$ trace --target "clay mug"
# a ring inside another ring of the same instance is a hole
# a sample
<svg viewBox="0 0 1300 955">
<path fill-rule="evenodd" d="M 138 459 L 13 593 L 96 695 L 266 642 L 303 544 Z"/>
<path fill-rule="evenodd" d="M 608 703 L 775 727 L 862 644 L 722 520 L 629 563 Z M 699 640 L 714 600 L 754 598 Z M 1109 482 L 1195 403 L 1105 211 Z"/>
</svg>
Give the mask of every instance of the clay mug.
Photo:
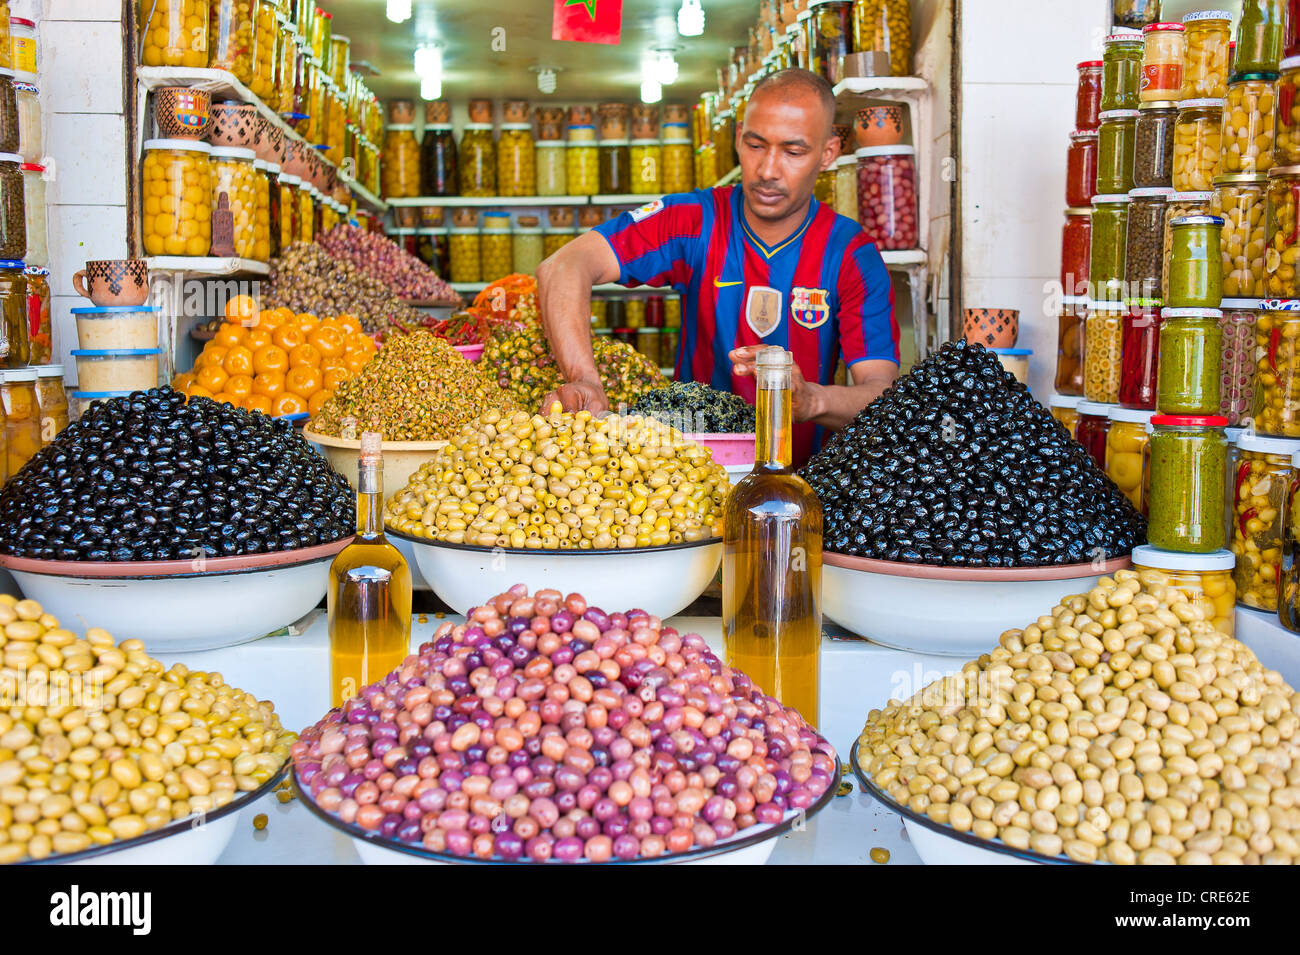
<svg viewBox="0 0 1300 955">
<path fill-rule="evenodd" d="M 854 129 L 859 148 L 866 148 L 897 145 L 903 137 L 902 109 L 901 105 L 879 105 L 861 108 L 857 111 Z"/>
<path fill-rule="evenodd" d="M 164 87 L 155 91 L 155 117 L 161 138 L 200 140 L 206 136 L 212 125 L 210 92 L 183 87 Z"/>
<path fill-rule="evenodd" d="M 248 148 L 255 148 L 260 141 L 259 130 L 260 115 L 255 105 L 238 102 L 222 102 L 211 106 L 213 124 L 208 141 L 214 146 Z"/>
<path fill-rule="evenodd" d="M 149 293 L 148 271 L 145 259 L 125 259 L 121 260 L 94 260 L 86 262 L 86 268 L 75 273 L 72 280 L 78 294 L 91 300 L 95 306 L 141 306 L 147 301 Z"/>
<path fill-rule="evenodd" d="M 1014 347 L 1018 334 L 1018 309 L 979 308 L 964 309 L 964 334 L 967 342 L 973 344 L 977 343 L 989 348 L 1009 348 Z"/>
</svg>

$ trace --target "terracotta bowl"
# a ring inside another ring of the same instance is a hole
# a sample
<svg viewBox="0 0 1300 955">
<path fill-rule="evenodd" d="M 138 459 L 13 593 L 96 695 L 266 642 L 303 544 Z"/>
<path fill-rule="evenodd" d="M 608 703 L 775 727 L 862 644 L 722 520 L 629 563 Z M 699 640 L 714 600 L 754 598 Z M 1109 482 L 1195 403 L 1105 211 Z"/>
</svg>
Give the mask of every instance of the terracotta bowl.
<svg viewBox="0 0 1300 955">
<path fill-rule="evenodd" d="M 283 165 L 286 149 L 285 144 L 286 140 L 284 132 L 280 127 L 259 116 L 260 123 L 259 140 L 255 149 L 257 157 L 269 163 Z"/>
<path fill-rule="evenodd" d="M 413 100 L 405 99 L 397 99 L 389 101 L 387 108 L 388 123 L 393 124 L 410 124 L 415 122 L 416 108 Z"/>
<path fill-rule="evenodd" d="M 858 147 L 863 148 L 896 145 L 903 139 L 903 109 L 901 105 L 878 105 L 861 108 L 857 111 L 854 127 Z"/>
<path fill-rule="evenodd" d="M 261 119 L 255 105 L 235 102 L 215 103 L 212 107 L 213 124 L 209 139 L 212 145 L 230 147 L 255 148 L 259 142 L 259 120 Z"/>
<path fill-rule="evenodd" d="M 210 92 L 183 87 L 166 87 L 156 90 L 154 104 L 155 118 L 161 138 L 193 140 L 201 140 L 207 135 L 212 125 Z"/>
<path fill-rule="evenodd" d="M 308 164 L 308 153 L 313 151 L 310 146 L 299 140 L 285 139 L 286 154 L 282 167 L 283 173 L 301 178 L 307 177 L 309 169 Z"/>
<path fill-rule="evenodd" d="M 1009 348 L 1014 346 L 1018 335 L 1018 309 L 978 308 L 964 309 L 964 333 L 966 341 L 973 344 L 978 343 L 990 348 Z"/>
</svg>

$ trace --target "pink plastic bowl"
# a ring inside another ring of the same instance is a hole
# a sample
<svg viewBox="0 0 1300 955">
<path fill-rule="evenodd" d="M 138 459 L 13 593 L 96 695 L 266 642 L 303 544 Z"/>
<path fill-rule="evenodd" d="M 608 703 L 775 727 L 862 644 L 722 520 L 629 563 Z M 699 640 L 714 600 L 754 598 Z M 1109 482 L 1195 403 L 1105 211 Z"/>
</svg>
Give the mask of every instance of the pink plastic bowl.
<svg viewBox="0 0 1300 955">
<path fill-rule="evenodd" d="M 454 346 L 467 360 L 475 362 L 479 361 L 483 353 L 485 345 L 481 344 L 475 344 L 473 345 L 460 345 Z"/>
<path fill-rule="evenodd" d="M 755 459 L 756 434 L 699 433 L 684 436 L 697 444 L 711 449 L 714 462 L 723 466 L 753 464 Z"/>
</svg>

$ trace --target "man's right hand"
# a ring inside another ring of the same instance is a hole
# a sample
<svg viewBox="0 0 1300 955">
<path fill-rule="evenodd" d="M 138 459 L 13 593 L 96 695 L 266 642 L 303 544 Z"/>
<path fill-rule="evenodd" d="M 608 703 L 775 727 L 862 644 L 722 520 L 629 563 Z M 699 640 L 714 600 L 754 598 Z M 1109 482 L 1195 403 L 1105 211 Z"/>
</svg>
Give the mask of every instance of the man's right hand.
<svg viewBox="0 0 1300 955">
<path fill-rule="evenodd" d="M 555 391 L 548 393 L 542 401 L 540 412 L 543 416 L 548 413 L 554 402 L 560 402 L 564 411 L 576 412 L 586 410 L 596 416 L 609 410 L 608 400 L 602 385 L 597 377 L 578 379 L 563 385 Z"/>
</svg>

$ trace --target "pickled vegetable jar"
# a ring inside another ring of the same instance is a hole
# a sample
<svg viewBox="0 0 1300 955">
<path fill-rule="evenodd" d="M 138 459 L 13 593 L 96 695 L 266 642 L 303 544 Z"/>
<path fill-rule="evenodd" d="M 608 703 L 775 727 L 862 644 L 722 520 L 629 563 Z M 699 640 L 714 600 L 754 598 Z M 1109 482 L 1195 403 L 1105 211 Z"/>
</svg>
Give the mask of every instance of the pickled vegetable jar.
<svg viewBox="0 0 1300 955">
<path fill-rule="evenodd" d="M 1121 302 L 1089 301 L 1085 330 L 1084 365 L 1084 393 L 1087 401 L 1110 404 L 1117 403 L 1122 367 L 1121 357 L 1122 341 L 1122 318 L 1125 308 Z"/>
<path fill-rule="evenodd" d="M 821 75 L 833 86 L 843 79 L 843 57 L 853 51 L 850 45 L 854 27 L 854 0 L 814 0 L 808 5 L 812 15 L 806 22 L 806 45 L 809 55 L 809 70 Z"/>
<path fill-rule="evenodd" d="M 833 205 L 834 198 L 835 175 L 833 170 L 823 170 L 818 173 L 814 186 L 814 198 L 821 204 Z"/>
<path fill-rule="evenodd" d="M 650 139 L 638 139 L 631 142 L 630 148 L 631 192 L 635 194 L 650 194 L 657 195 L 663 192 L 661 182 L 662 148 L 658 140 Z"/>
<path fill-rule="evenodd" d="M 478 228 L 451 228 L 449 237 L 450 281 L 456 283 L 472 283 L 482 281 L 481 260 L 481 242 Z"/>
<path fill-rule="evenodd" d="M 1276 72 L 1283 52 L 1286 15 L 1285 0 L 1243 0 L 1240 18 L 1238 23 L 1236 45 L 1232 68 L 1234 73 Z"/>
<path fill-rule="evenodd" d="M 141 45 L 141 63 L 146 66 L 179 66 L 204 68 L 208 67 L 209 0 L 141 0 L 137 19 Z"/>
<path fill-rule="evenodd" d="M 1194 192 L 1176 192 L 1170 196 L 1166 213 L 1163 256 L 1162 289 L 1162 297 L 1167 303 L 1170 297 L 1169 280 L 1169 266 L 1173 251 L 1173 238 L 1172 221 L 1182 217 L 1211 214 L 1213 191 L 1196 191 Z"/>
<path fill-rule="evenodd" d="M 544 257 L 544 246 L 543 229 L 535 226 L 525 226 L 516 229 L 512 235 L 512 249 L 511 253 L 512 271 L 533 276 Z"/>
<path fill-rule="evenodd" d="M 1153 546 L 1164 550 L 1202 554 L 1223 550 L 1225 543 L 1224 513 L 1226 461 L 1225 419 L 1217 416 L 1185 416 L 1157 415 L 1151 420 L 1154 430 L 1150 440 L 1150 489 L 1148 539 Z"/>
<path fill-rule="evenodd" d="M 241 83 L 251 87 L 253 73 L 254 33 L 254 11 L 258 4 L 257 0 L 210 0 L 208 49 L 209 55 L 208 67 L 230 71 Z"/>
<path fill-rule="evenodd" d="M 412 124 L 391 125 L 386 129 L 381 170 L 383 194 L 386 199 L 414 197 L 420 195 L 420 152 Z"/>
<path fill-rule="evenodd" d="M 1277 107 L 1274 153 L 1274 164 L 1278 166 L 1300 165 L 1300 99 L 1297 95 L 1297 89 L 1300 85 L 1300 55 L 1283 61 L 1281 77 L 1278 84 Z"/>
<path fill-rule="evenodd" d="M 1179 191 L 1208 191 L 1219 172 L 1222 152 L 1222 125 L 1224 99 L 1193 99 L 1183 101 L 1179 107 L 1174 134 L 1173 189 Z"/>
<path fill-rule="evenodd" d="M 1121 374 L 1118 395 L 1119 402 L 1124 408 L 1150 411 L 1156 408 L 1157 372 L 1159 360 L 1161 318 L 1159 308 L 1136 306 L 1127 309 L 1123 317 L 1121 345 Z"/>
<path fill-rule="evenodd" d="M 567 195 L 566 158 L 566 144 L 560 140 L 542 140 L 535 143 L 536 173 L 536 193 L 540 196 L 550 196 Z"/>
<path fill-rule="evenodd" d="M 269 105 L 274 103 L 276 95 L 276 78 L 280 63 L 280 33 L 277 23 L 277 4 L 268 0 L 253 0 L 253 46 L 251 91 Z"/>
<path fill-rule="evenodd" d="M 254 205 L 252 258 L 257 261 L 269 262 L 271 246 L 271 207 L 268 165 L 264 160 L 255 159 L 253 164 L 254 172 Z"/>
<path fill-rule="evenodd" d="M 25 260 L 29 265 L 44 266 L 49 265 L 45 167 L 31 163 L 22 163 L 20 167 L 23 182 L 26 250 Z"/>
<path fill-rule="evenodd" d="M 1285 528 L 1285 512 L 1296 472 L 1292 466 L 1292 457 L 1300 448 L 1300 441 L 1243 435 L 1237 441 L 1237 461 L 1234 479 L 1232 521 L 1229 546 L 1236 559 L 1234 575 L 1238 603 L 1268 611 L 1276 611 L 1282 571 Z"/>
<path fill-rule="evenodd" d="M 1277 96 L 1277 79 L 1275 74 L 1238 74 L 1229 85 L 1222 123 L 1222 154 L 1221 171 L 1226 174 L 1237 173 L 1266 173 L 1274 164 L 1275 109 Z"/>
<path fill-rule="evenodd" d="M 1087 401 L 1080 401 L 1076 408 L 1078 416 L 1076 428 L 1076 439 L 1088 452 L 1098 466 L 1104 470 L 1106 454 L 1106 438 L 1109 427 L 1109 407 L 1104 404 Z"/>
<path fill-rule="evenodd" d="M 858 184 L 859 222 L 870 239 L 882 250 L 901 250 L 919 248 L 918 213 L 914 147 L 900 145 L 862 148 L 855 152 L 858 164 Z"/>
<path fill-rule="evenodd" d="M 480 266 L 481 270 L 480 281 L 493 282 L 506 277 L 514 272 L 513 261 L 513 247 L 511 230 L 507 228 L 485 228 L 481 231 L 480 250 Z"/>
<path fill-rule="evenodd" d="M 1217 415 L 1220 407 L 1220 367 L 1222 332 L 1220 326 L 1222 315 L 1219 309 L 1167 308 L 1162 311 L 1162 325 L 1160 333 L 1157 405 L 1162 414 L 1187 415 Z"/>
<path fill-rule="evenodd" d="M 1126 193 L 1133 188 L 1136 135 L 1136 126 L 1139 109 L 1106 111 L 1102 113 L 1098 142 L 1096 187 L 1097 193 L 1110 194 Z"/>
<path fill-rule="evenodd" d="M 0 328 L 0 354 L 6 367 L 23 367 L 30 363 L 30 343 L 26 278 L 24 274 L 24 263 L 16 260 L 0 260 L 0 314 L 2 321 Z"/>
<path fill-rule="evenodd" d="M 145 141 L 142 177 L 142 231 L 144 250 L 148 256 L 167 255 L 204 256 L 209 252 L 211 237 L 212 188 L 209 157 L 212 147 L 201 141 L 160 139 Z"/>
<path fill-rule="evenodd" d="M 13 54 L 13 41 L 8 0 L 3 0 L 0 4 L 0 69 L 14 69 Z"/>
<path fill-rule="evenodd" d="M 38 410 L 40 417 L 41 443 L 42 447 L 48 446 L 69 424 L 69 410 L 66 391 L 64 386 L 62 365 L 43 365 L 36 369 L 37 376 L 36 389 Z"/>
<path fill-rule="evenodd" d="M 1260 309 L 1254 300 L 1225 299 L 1220 306 L 1224 317 L 1220 320 L 1222 348 L 1220 362 L 1220 415 L 1228 418 L 1230 426 L 1235 426 L 1244 417 L 1252 414 L 1254 395 L 1255 358 L 1255 330 Z"/>
<path fill-rule="evenodd" d="M 1204 618 L 1210 621 L 1218 632 L 1231 636 L 1235 633 L 1235 612 L 1236 590 L 1233 578 L 1234 557 L 1228 550 L 1222 550 L 1206 554 L 1176 553 L 1142 545 L 1132 551 L 1133 568 L 1147 585 L 1160 584 L 1176 588 L 1193 604 L 1201 608 Z"/>
<path fill-rule="evenodd" d="M 298 241 L 309 243 L 313 241 L 316 233 L 316 206 L 314 197 L 315 187 L 305 180 L 299 183 L 297 199 L 298 211 Z"/>
<path fill-rule="evenodd" d="M 1268 245 L 1265 255 L 1266 284 L 1269 298 L 1300 298 L 1300 279 L 1297 275 L 1297 263 L 1300 258 L 1300 233 L 1297 228 L 1297 208 L 1300 203 L 1300 166 L 1278 166 L 1270 170 L 1268 177 L 1268 199 L 1266 217 L 1266 229 Z"/>
<path fill-rule="evenodd" d="M 29 265 L 23 270 L 26 286 L 29 350 L 29 364 L 44 366 L 52 359 L 52 326 L 51 297 L 49 285 L 49 269 Z"/>
<path fill-rule="evenodd" d="M 1125 297 L 1127 301 L 1141 305 L 1160 305 L 1162 298 L 1162 263 L 1163 236 L 1168 199 L 1174 190 L 1166 188 L 1149 188 L 1131 190 L 1126 237 L 1126 292 Z"/>
<path fill-rule="evenodd" d="M 1092 212 L 1090 208 L 1071 208 L 1066 210 L 1062 239 L 1061 273 L 1060 280 L 1064 296 L 1087 299 L 1090 268 Z"/>
<path fill-rule="evenodd" d="M 1184 76 L 1183 99 L 1222 98 L 1226 95 L 1226 86 L 1230 69 L 1230 51 L 1232 15 L 1226 10 L 1205 10 L 1188 14 L 1182 19 L 1186 30 L 1186 55 L 1184 63 Z"/>
<path fill-rule="evenodd" d="M 1076 111 L 1075 130 L 1080 131 L 1097 131 L 1101 109 L 1103 60 L 1082 61 L 1077 66 L 1078 76 L 1076 88 Z"/>
<path fill-rule="evenodd" d="M 1091 232 L 1089 278 L 1093 299 L 1121 304 L 1124 299 L 1125 259 L 1128 213 L 1130 200 L 1127 194 L 1094 196 L 1091 220 Z"/>
<path fill-rule="evenodd" d="M 857 0 L 853 5 L 852 38 L 851 52 L 886 51 L 890 53 L 890 71 L 893 76 L 911 76 L 911 58 L 912 46 L 910 4 L 905 0 Z"/>
<path fill-rule="evenodd" d="M 1138 109 L 1140 102 L 1140 81 L 1144 48 L 1144 43 L 1141 33 L 1127 31 L 1113 34 L 1106 38 L 1103 56 L 1102 90 L 1100 107 L 1103 112 L 1124 109 Z"/>
<path fill-rule="evenodd" d="M 216 211 L 224 194 L 233 219 L 233 235 L 236 257 L 253 259 L 255 255 L 256 174 L 253 164 L 255 156 L 254 150 L 235 147 L 213 147 L 210 154 L 212 187 L 211 206 Z"/>
<path fill-rule="evenodd" d="M 16 81 L 12 84 L 14 95 L 14 102 L 18 134 L 16 150 L 28 163 L 40 163 L 44 157 L 43 122 L 39 87 L 27 82 Z M 0 96 L 4 91 L 0 89 Z"/>
<path fill-rule="evenodd" d="M 571 141 L 567 144 L 566 155 L 566 174 L 567 186 L 570 195 L 582 196 L 597 195 L 600 191 L 600 166 L 597 146 L 595 142 Z"/>
<path fill-rule="evenodd" d="M 859 213 L 857 166 L 856 157 L 850 156 L 840 156 L 835 163 L 835 175 L 834 206 L 838 214 L 857 221 Z"/>
<path fill-rule="evenodd" d="M 1170 221 L 1172 244 L 1168 267 L 1168 287 L 1165 299 L 1167 305 L 1174 308 L 1217 308 L 1222 299 L 1222 261 L 1220 233 L 1225 220 L 1214 216 L 1184 216 Z"/>
<path fill-rule="evenodd" d="M 544 231 L 543 240 L 543 248 L 544 258 L 548 258 L 576 238 L 576 234 L 571 227 L 567 229 L 551 226 L 547 226 Z"/>
<path fill-rule="evenodd" d="M 1185 53 L 1185 28 L 1182 23 L 1162 22 L 1147 25 L 1143 28 L 1144 50 L 1142 72 L 1139 82 L 1141 101 L 1146 102 L 1176 100 L 1182 98 L 1183 76 L 1183 64 Z"/>
<path fill-rule="evenodd" d="M 626 194 L 631 192 L 631 170 L 629 145 L 627 140 L 600 140 L 598 151 L 598 156 L 600 195 Z"/>
<path fill-rule="evenodd" d="M 1070 143 L 1067 154 L 1066 191 L 1066 205 L 1072 207 L 1080 207 L 1089 205 L 1097 190 L 1098 133 L 1088 131 L 1076 131 L 1070 135 Z"/>
<path fill-rule="evenodd" d="M 1144 469 L 1148 439 L 1146 428 L 1153 412 L 1113 407 L 1107 412 L 1110 420 L 1106 441 L 1106 473 L 1137 510 L 1145 515 L 1147 511 L 1147 503 L 1144 497 Z"/>
<path fill-rule="evenodd" d="M 5 440 L 7 451 L 7 468 L 10 475 L 15 474 L 42 448 L 40 418 L 36 394 L 37 371 L 31 368 L 9 368 L 0 373 L 0 401 L 3 405 Z"/>
<path fill-rule="evenodd" d="M 1077 409 L 1080 400 L 1079 396 L 1061 395 L 1053 395 L 1049 400 L 1049 409 L 1052 416 L 1070 433 L 1071 437 L 1075 438 L 1079 415 Z"/>
<path fill-rule="evenodd" d="M 1086 298 L 1068 297 L 1062 299 L 1058 315 L 1058 343 L 1055 388 L 1059 394 L 1069 396 L 1081 396 L 1084 392 L 1084 358 L 1085 324 L 1087 315 Z"/>
<path fill-rule="evenodd" d="M 1222 259 L 1222 293 L 1225 298 L 1244 297 L 1264 298 L 1268 293 L 1265 266 L 1265 254 L 1268 244 L 1266 225 L 1267 188 L 1265 179 L 1248 174 L 1216 177 L 1210 213 L 1224 220 L 1220 240 Z"/>
<path fill-rule="evenodd" d="M 522 196 L 535 194 L 537 173 L 536 169 L 534 145 L 530 123 L 504 123 L 497 145 L 497 193 L 503 196 Z"/>
<path fill-rule="evenodd" d="M 694 188 L 693 157 L 693 150 L 690 144 L 686 142 L 665 141 L 663 147 L 663 170 L 662 185 L 665 193 L 671 194 L 687 192 Z"/>
<path fill-rule="evenodd" d="M 1287 0 L 1287 14 L 1285 24 L 1283 52 L 1283 57 L 1291 57 L 1300 54 L 1300 0 Z"/>
<path fill-rule="evenodd" d="M 457 194 L 457 151 L 451 123 L 427 125 L 420 146 L 420 194 L 428 196 L 452 196 Z"/>
<path fill-rule="evenodd" d="M 496 145 L 492 137 L 492 127 L 490 123 L 467 123 L 464 127 L 458 159 L 458 170 L 459 194 L 468 197 L 493 196 L 497 194 L 497 180 Z M 385 167 L 388 158 L 385 153 Z"/>
<path fill-rule="evenodd" d="M 1113 18 L 1116 25 L 1121 27 L 1139 29 L 1158 20 L 1160 12 L 1160 0 L 1113 0 Z"/>
<path fill-rule="evenodd" d="M 1256 364 L 1253 418 L 1257 432 L 1267 435 L 1286 437 L 1300 437 L 1300 312 L 1265 310 L 1258 314 L 1255 332 L 1255 350 Z"/>
<path fill-rule="evenodd" d="M 282 250 L 299 240 L 300 231 L 298 195 L 301 178 L 283 173 L 279 178 L 279 241 Z"/>
</svg>

